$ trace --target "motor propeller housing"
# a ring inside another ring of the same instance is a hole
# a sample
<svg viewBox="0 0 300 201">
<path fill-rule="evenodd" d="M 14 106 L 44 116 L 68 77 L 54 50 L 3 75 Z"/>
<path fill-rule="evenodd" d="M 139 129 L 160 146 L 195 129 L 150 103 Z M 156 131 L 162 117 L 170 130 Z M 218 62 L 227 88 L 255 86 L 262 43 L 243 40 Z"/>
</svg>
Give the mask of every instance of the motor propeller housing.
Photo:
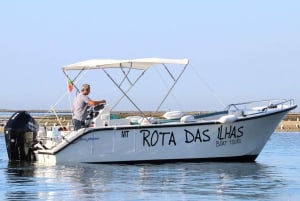
<svg viewBox="0 0 300 201">
<path fill-rule="evenodd" d="M 37 143 L 36 139 L 38 131 L 38 125 L 33 117 L 26 111 L 18 111 L 11 116 L 6 125 L 4 129 L 8 157 L 10 161 L 30 161 L 35 160 L 33 150 L 32 148 L 35 143 Z"/>
</svg>

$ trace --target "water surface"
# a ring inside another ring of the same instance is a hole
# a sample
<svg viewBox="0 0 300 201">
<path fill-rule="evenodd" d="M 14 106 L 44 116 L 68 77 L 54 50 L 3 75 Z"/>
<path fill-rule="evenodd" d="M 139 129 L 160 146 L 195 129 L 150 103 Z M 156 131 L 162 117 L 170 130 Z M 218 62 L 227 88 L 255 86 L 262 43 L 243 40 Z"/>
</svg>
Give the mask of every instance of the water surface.
<svg viewBox="0 0 300 201">
<path fill-rule="evenodd" d="M 139 165 L 112 165 L 90 164 L 70 164 L 50 166 L 8 162 L 3 134 L 0 138 L 0 200 L 7 200 L 128 200 L 273 200 L 300 200 L 300 159 L 299 155 L 300 133 L 282 133 L 272 135 L 263 151 L 255 163 L 180 163 L 156 165 L 147 164 Z"/>
</svg>

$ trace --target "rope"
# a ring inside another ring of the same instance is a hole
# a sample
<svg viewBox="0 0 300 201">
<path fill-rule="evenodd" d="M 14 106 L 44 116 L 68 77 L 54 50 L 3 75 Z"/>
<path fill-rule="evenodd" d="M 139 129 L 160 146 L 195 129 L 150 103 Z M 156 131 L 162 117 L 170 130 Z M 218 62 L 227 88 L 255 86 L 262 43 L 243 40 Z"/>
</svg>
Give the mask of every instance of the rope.
<svg viewBox="0 0 300 201">
<path fill-rule="evenodd" d="M 164 78 L 158 69 L 159 68 L 154 68 L 162 81 L 162 82 L 164 85 L 167 91 L 170 87 L 168 84 L 169 84 Z M 175 93 L 170 92 L 170 94 L 172 97 L 172 98 L 176 103 L 181 110 L 184 110 L 182 105 L 178 99 L 174 94 Z M 171 73 L 170 77 L 171 76 L 174 81 L 175 79 L 174 77 Z M 169 72 L 169 71 L 167 68 L 166 70 Z M 168 109 L 170 109 L 169 107 Z"/>
<path fill-rule="evenodd" d="M 219 95 L 218 97 L 217 95 L 212 88 L 208 83 L 198 72 L 193 66 L 194 65 L 190 65 L 190 67 L 199 78 L 204 84 L 208 89 L 210 93 L 214 96 L 219 103 L 220 104 L 225 108 L 226 107 L 226 103 L 225 105 L 224 102 L 220 99 Z"/>
</svg>

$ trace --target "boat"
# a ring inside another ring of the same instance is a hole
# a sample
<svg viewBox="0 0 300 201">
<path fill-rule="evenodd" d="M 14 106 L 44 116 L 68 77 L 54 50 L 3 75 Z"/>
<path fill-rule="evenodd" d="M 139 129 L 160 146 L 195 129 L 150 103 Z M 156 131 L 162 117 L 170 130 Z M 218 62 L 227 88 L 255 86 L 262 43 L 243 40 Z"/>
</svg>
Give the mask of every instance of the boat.
<svg viewBox="0 0 300 201">
<path fill-rule="evenodd" d="M 116 103 L 125 98 L 136 108 L 138 115 L 117 118 L 112 115 L 112 110 L 109 104 L 97 106 L 90 109 L 85 128 L 74 130 L 71 124 L 67 127 L 60 126 L 52 127 L 41 125 L 26 111 L 19 111 L 12 115 L 4 128 L 8 157 L 10 161 L 30 161 L 45 164 L 81 163 L 105 163 L 128 164 L 151 163 L 190 162 L 215 161 L 238 162 L 251 162 L 255 161 L 275 129 L 286 114 L 297 107 L 293 99 L 252 101 L 228 105 L 224 110 L 206 113 L 197 112 L 193 113 L 187 113 L 177 110 L 168 112 L 160 117 L 149 115 L 142 110 L 128 94 L 150 68 L 164 68 L 167 75 L 172 82 L 157 108 L 154 112 L 158 111 L 182 76 L 189 63 L 188 59 L 142 58 L 144 59 L 120 60 L 89 60 L 63 66 L 62 70 L 69 83 L 77 89 L 76 83 L 80 73 L 98 70 L 107 76 L 121 93 L 121 97 Z M 123 76 L 116 81 L 109 71 L 113 69 L 121 71 Z M 180 68 L 176 66 L 181 66 L 180 72 L 174 75 L 171 70 Z M 130 77 L 132 72 L 138 72 L 134 78 Z M 124 82 L 131 83 L 124 87 Z"/>
</svg>

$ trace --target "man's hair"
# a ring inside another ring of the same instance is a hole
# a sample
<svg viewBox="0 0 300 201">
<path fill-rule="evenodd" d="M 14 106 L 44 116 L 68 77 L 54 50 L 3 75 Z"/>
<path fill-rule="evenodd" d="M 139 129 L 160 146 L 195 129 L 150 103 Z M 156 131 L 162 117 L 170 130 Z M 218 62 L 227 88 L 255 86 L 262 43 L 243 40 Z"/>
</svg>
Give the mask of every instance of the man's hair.
<svg viewBox="0 0 300 201">
<path fill-rule="evenodd" d="M 81 90 L 82 91 L 86 89 L 89 89 L 90 87 L 90 85 L 88 84 L 83 84 Z"/>
</svg>

